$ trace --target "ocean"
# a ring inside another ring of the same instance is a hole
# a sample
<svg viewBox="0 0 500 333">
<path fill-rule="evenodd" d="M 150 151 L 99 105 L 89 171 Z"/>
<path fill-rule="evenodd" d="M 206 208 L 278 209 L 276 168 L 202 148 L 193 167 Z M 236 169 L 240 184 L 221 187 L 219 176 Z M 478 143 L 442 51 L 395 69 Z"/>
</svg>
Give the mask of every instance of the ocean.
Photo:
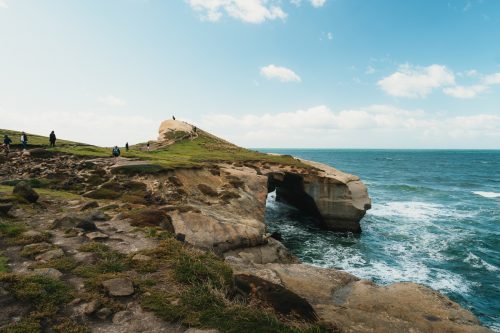
<svg viewBox="0 0 500 333">
<path fill-rule="evenodd" d="M 438 290 L 474 313 L 484 325 L 500 333 L 500 150 L 359 150 L 337 149 L 259 149 L 260 151 L 286 154 L 327 164 L 346 172 L 358 175 L 366 185 L 372 201 L 372 208 L 361 221 L 362 235 L 345 235 L 319 229 L 314 224 L 312 218 L 293 208 L 275 201 L 274 192 L 268 196 L 266 215 L 267 224 L 271 232 L 278 231 L 283 235 L 283 244 L 304 262 L 323 267 L 342 269 L 359 277 L 372 280 L 380 284 L 408 281 L 419 283 Z"/>
</svg>

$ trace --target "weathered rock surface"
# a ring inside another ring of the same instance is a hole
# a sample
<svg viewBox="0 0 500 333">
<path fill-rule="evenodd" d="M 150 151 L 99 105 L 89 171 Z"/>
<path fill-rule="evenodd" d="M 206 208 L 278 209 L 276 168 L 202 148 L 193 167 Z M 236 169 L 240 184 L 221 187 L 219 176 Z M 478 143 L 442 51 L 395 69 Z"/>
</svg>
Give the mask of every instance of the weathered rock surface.
<svg viewBox="0 0 500 333">
<path fill-rule="evenodd" d="M 304 160 L 300 161 L 313 167 L 315 171 L 309 170 L 276 170 L 272 168 L 265 172 L 269 177 L 269 191 L 276 191 L 276 199 L 286 202 L 317 217 L 322 222 L 322 226 L 328 229 L 341 232 L 352 232 L 357 233 L 361 232 L 360 221 L 371 206 L 371 202 L 365 185 L 360 181 L 359 177 L 345 173 L 323 164 Z"/>
<path fill-rule="evenodd" d="M 126 278 L 116 278 L 108 280 L 107 280 L 101 283 L 107 289 L 108 293 L 112 296 L 129 296 L 133 294 L 134 292 L 134 287 L 132 281 Z"/>
<path fill-rule="evenodd" d="M 336 270 L 319 268 L 304 264 L 281 264 L 273 263 L 262 265 L 250 263 L 245 260 L 229 257 L 225 260 L 231 265 L 235 273 L 253 275 L 286 288 L 307 300 L 313 307 L 320 320 L 333 325 L 343 332 L 378 332 L 382 333 L 417 332 L 491 332 L 481 325 L 474 315 L 446 297 L 426 287 L 412 283 L 398 283 L 387 286 L 378 286 L 368 281 L 359 279 L 348 273 Z"/>
<path fill-rule="evenodd" d="M 31 188 L 31 187 L 27 182 L 23 181 L 22 181 L 18 183 L 17 183 L 13 190 L 13 194 L 18 196 L 26 200 L 31 203 L 35 203 L 38 200 L 39 196 L 37 192 Z"/>
</svg>

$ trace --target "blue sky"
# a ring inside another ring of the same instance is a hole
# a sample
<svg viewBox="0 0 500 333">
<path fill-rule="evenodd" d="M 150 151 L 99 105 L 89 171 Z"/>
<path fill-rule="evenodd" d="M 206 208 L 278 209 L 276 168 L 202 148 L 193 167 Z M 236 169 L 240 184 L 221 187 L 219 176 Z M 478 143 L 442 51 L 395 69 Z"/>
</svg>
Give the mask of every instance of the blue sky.
<svg viewBox="0 0 500 333">
<path fill-rule="evenodd" d="M 43 0 L 0 0 L 0 128 L 14 128 L 45 134 L 54 129 L 59 136 L 101 145 L 110 145 L 154 139 L 160 122 L 174 115 L 246 147 L 434 148 L 500 148 L 500 1 L 496 0 L 300 0 Z"/>
</svg>

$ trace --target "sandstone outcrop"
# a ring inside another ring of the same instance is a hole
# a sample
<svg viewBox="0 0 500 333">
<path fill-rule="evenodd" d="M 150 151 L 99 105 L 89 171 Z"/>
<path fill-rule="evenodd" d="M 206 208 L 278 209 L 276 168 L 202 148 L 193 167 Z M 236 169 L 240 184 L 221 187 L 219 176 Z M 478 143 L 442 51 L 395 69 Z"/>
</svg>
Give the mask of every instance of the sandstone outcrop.
<svg viewBox="0 0 500 333">
<path fill-rule="evenodd" d="M 376 332 L 385 333 L 416 332 L 471 332 L 485 333 L 491 331 L 481 326 L 479 322 L 472 313 L 462 308 L 456 303 L 429 288 L 413 283 L 398 283 L 387 286 L 379 286 L 369 281 L 360 279 L 348 273 L 339 270 L 319 268 L 304 264 L 282 264 L 278 263 L 256 264 L 246 260 L 228 256 L 226 260 L 231 266 L 235 275 L 252 275 L 283 287 L 308 301 L 312 306 L 320 320 L 333 326 L 342 332 Z"/>
<path fill-rule="evenodd" d="M 360 221 L 371 206 L 371 200 L 368 195 L 367 188 L 357 176 L 345 173 L 323 164 L 305 160 L 299 160 L 305 164 L 310 166 L 314 169 L 288 170 L 277 170 L 271 167 L 271 171 L 268 171 L 270 191 L 276 190 L 276 200 L 286 202 L 317 217 L 321 222 L 322 226 L 333 231 L 361 233 Z"/>
</svg>

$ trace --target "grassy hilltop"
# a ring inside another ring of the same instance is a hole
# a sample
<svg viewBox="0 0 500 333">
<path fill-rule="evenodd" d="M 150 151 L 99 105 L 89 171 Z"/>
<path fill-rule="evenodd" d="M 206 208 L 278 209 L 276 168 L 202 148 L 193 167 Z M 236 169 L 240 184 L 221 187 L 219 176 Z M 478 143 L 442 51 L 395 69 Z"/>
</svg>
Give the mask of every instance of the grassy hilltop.
<svg viewBox="0 0 500 333">
<path fill-rule="evenodd" d="M 130 146 L 130 150 L 126 153 L 125 149 L 121 149 L 121 157 L 150 161 L 151 163 L 167 169 L 181 167 L 200 167 L 209 164 L 219 162 L 242 162 L 259 161 L 280 164 L 306 166 L 290 156 L 286 156 L 270 155 L 239 147 L 204 131 L 198 129 L 196 138 L 184 138 L 169 145 L 159 145 L 153 142 L 151 151 L 145 151 L 146 143 L 141 143 Z M 58 139 L 56 148 L 49 148 L 54 151 L 71 154 L 84 157 L 111 157 L 111 147 L 101 147 L 65 140 Z M 40 146 L 48 148 L 48 137 L 27 133 L 29 137 L 29 146 Z M 18 144 L 21 131 L 4 130 L 0 129 L 0 135 L 8 134 L 14 142 L 14 144 Z"/>
</svg>

